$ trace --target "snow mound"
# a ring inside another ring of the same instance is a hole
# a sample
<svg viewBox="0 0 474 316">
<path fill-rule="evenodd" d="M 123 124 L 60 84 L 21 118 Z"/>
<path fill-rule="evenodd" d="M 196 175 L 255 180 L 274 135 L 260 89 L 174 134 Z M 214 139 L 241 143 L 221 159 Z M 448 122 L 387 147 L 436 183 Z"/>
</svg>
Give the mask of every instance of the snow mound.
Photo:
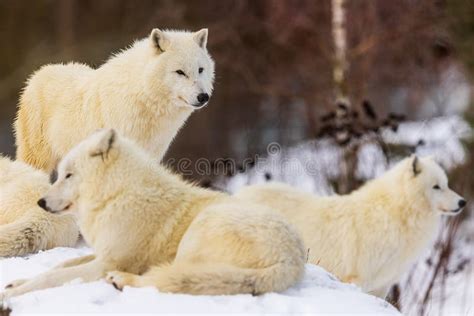
<svg viewBox="0 0 474 316">
<path fill-rule="evenodd" d="M 272 313 L 350 314 L 401 315 L 390 304 L 378 298 L 365 294 L 356 286 L 342 283 L 318 266 L 307 264 L 303 280 L 292 288 L 282 293 L 271 293 L 260 296 L 243 295 L 223 296 L 198 296 L 161 293 L 153 288 L 133 288 L 127 287 L 121 292 L 102 280 L 90 283 L 81 283 L 76 280 L 64 286 L 30 293 L 11 299 L 8 303 L 13 315 L 40 313 L 73 313 L 77 314 L 94 313 L 122 313 L 126 314 L 147 313 L 160 313 L 169 314 L 186 313 L 190 314 L 205 313 L 209 314 L 240 313 L 265 314 Z M 0 261 L 0 288 L 15 279 L 30 277 L 49 269 L 65 260 L 91 253 L 90 249 L 84 247 L 80 248 L 57 248 L 26 257 L 4 259 Z"/>
</svg>

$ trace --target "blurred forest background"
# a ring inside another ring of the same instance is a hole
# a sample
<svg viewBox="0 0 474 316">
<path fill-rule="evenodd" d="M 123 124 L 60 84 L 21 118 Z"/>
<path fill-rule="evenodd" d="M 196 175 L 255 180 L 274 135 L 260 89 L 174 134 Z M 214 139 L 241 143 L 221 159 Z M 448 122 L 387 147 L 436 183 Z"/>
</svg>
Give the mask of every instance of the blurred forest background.
<svg viewBox="0 0 474 316">
<path fill-rule="evenodd" d="M 327 0 L 225 0 L 221 1 L 151 0 L 52 0 L 18 1 L 0 0 L 0 126 L 1 130 L 0 149 L 3 153 L 14 154 L 12 126 L 19 94 L 28 76 L 43 64 L 73 61 L 79 61 L 98 67 L 114 52 L 149 34 L 153 27 L 197 30 L 203 27 L 209 27 L 209 49 L 216 62 L 216 75 L 215 93 L 208 107 L 193 115 L 170 149 L 168 157 L 210 158 L 225 157 L 241 158 L 263 152 L 269 142 L 276 141 L 284 146 L 315 137 L 320 127 L 319 119 L 334 103 L 332 68 L 334 53 L 331 26 L 331 2 Z M 369 99 L 380 113 L 393 112 L 406 114 L 409 118 L 423 118 L 466 110 L 469 104 L 466 92 L 467 77 L 474 72 L 474 2 L 469 0 L 353 0 L 347 2 L 347 57 L 350 66 L 347 73 L 347 92 L 353 104 L 358 104 L 364 99 Z M 452 98 L 452 93 L 458 93 L 458 97 Z"/>
<path fill-rule="evenodd" d="M 389 165 L 376 157 L 382 155 L 388 162 L 387 143 L 394 137 L 378 132 L 383 126 L 395 134 L 402 119 L 412 123 L 400 126 L 406 156 L 411 151 L 430 153 L 446 152 L 451 162 L 443 164 L 450 172 L 452 186 L 469 200 L 474 199 L 474 150 L 470 126 L 474 121 L 474 111 L 472 105 L 474 69 L 474 0 L 345 0 L 343 83 L 334 79 L 334 70 L 339 61 L 334 37 L 334 4 L 340 0 L 97 0 L 0 0 L 0 152 L 14 156 L 12 125 L 20 92 L 30 74 L 44 64 L 77 61 L 98 67 L 113 53 L 148 35 L 152 28 L 189 29 L 209 28 L 208 48 L 216 63 L 215 91 L 208 106 L 192 115 L 171 146 L 166 159 L 188 158 L 194 161 L 203 158 L 214 160 L 225 156 L 240 161 L 258 154 L 265 155 L 269 143 L 276 142 L 286 149 L 330 136 L 344 149 L 341 165 L 338 159 L 329 158 L 340 171 L 329 175 L 323 161 L 319 166 L 320 178 L 326 183 L 312 184 L 311 190 L 321 193 L 348 192 Z M 437 243 L 422 265 L 412 271 L 405 282 L 392 290 L 392 300 L 408 315 L 434 315 L 432 310 L 442 311 L 447 291 L 461 292 L 461 298 L 450 303 L 455 306 L 474 301 L 474 217 L 471 204 L 467 211 L 453 221 L 448 221 Z M 251 173 L 244 177 L 223 181 L 210 178 L 208 185 L 232 191 L 235 181 L 245 184 L 254 182 Z M 319 143 L 308 150 L 290 151 L 301 157 L 307 155 L 317 160 L 325 160 Z M 377 147 L 365 147 L 366 141 L 345 143 L 346 133 L 366 140 L 369 133 Z M 460 126 L 471 134 L 460 142 L 451 142 Z M 305 179 L 290 173 L 285 177 L 301 184 Z M 361 161 L 376 171 L 360 171 Z M 444 297 L 439 303 L 430 303 L 434 296 Z M 270 180 L 275 174 L 264 173 L 264 180 Z M 194 173 L 193 177 L 203 181 L 203 177 Z M 357 118 L 358 113 L 365 113 L 364 119 Z M 462 289 L 452 287 L 462 283 Z M 397 149 L 389 143 L 392 152 Z"/>
</svg>

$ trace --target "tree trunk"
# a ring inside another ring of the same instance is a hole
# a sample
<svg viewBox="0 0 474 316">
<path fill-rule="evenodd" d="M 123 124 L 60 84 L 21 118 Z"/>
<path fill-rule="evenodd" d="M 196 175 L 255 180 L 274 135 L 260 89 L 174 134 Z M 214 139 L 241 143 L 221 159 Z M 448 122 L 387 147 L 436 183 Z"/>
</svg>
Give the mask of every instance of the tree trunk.
<svg viewBox="0 0 474 316">
<path fill-rule="evenodd" d="M 348 112 L 350 107 L 350 102 L 348 96 L 348 91 L 346 74 L 349 66 L 347 59 L 347 40 L 346 19 L 345 0 L 332 0 L 332 30 L 334 49 L 333 76 L 334 90 L 336 105 L 343 104 L 348 108 L 342 112 L 340 108 L 336 108 L 336 125 L 342 128 L 346 124 Z M 357 166 L 357 160 L 359 145 L 355 142 L 350 142 L 344 149 L 344 157 L 341 163 L 341 174 L 337 184 L 337 190 L 339 194 L 346 194 L 355 189 L 356 185 L 355 173 Z"/>
<path fill-rule="evenodd" d="M 335 91 L 334 92 L 337 101 L 347 101 L 347 92 L 346 73 L 348 68 L 347 55 L 346 19 L 345 8 L 344 9 L 345 0 L 332 0 L 332 30 L 334 49 L 335 54 L 333 70 L 333 78 Z"/>
</svg>

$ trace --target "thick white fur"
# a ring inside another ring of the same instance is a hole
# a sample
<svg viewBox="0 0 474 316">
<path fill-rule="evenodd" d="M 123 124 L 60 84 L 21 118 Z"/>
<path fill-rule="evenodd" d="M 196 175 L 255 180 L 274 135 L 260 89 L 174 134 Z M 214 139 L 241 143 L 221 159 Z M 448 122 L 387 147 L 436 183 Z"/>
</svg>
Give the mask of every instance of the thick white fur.
<svg viewBox="0 0 474 316">
<path fill-rule="evenodd" d="M 41 171 L 36 170 L 27 164 L 9 159 L 4 157 L 0 157 L 0 257 L 16 256 L 60 246 L 72 246 L 76 243 L 78 236 L 78 229 L 73 214 L 51 214 L 38 207 L 37 202 L 50 188 L 48 175 Z"/>
<path fill-rule="evenodd" d="M 196 294 L 227 294 L 246 293 L 259 294 L 275 291 L 281 291 L 293 285 L 302 276 L 305 260 L 305 252 L 299 236 L 280 215 L 268 208 L 217 192 L 200 188 L 186 182 L 155 162 L 152 157 L 132 142 L 121 137 L 111 129 L 95 133 L 72 150 L 60 163 L 58 180 L 46 195 L 47 208 L 54 212 L 66 210 L 77 212 L 80 229 L 87 243 L 93 247 L 96 256 L 80 258 L 28 281 L 17 281 L 2 295 L 8 297 L 43 288 L 57 286 L 76 278 L 92 281 L 107 276 L 107 280 L 120 288 L 127 285 L 136 287 L 155 286 L 161 291 Z"/>
<path fill-rule="evenodd" d="M 407 158 L 379 178 L 369 182 L 361 188 L 348 195 L 321 197 L 299 191 L 283 184 L 268 184 L 245 187 L 235 196 L 262 204 L 278 210 L 298 229 L 309 252 L 309 262 L 320 265 L 344 281 L 358 284 L 366 291 L 384 297 L 391 285 L 397 281 L 429 244 L 437 231 L 441 214 L 453 214 L 460 211 L 459 202 L 462 198 L 448 188 L 448 181 L 445 173 L 431 158 Z M 434 189 L 434 185 L 439 185 L 440 189 Z M 417 169 L 415 176 L 414 165 Z"/>
<path fill-rule="evenodd" d="M 75 145 L 95 130 L 103 127 L 114 128 L 137 142 L 152 154 L 157 161 L 161 159 L 180 128 L 192 112 L 198 107 L 197 96 L 201 93 L 212 94 L 214 75 L 214 64 L 206 49 L 207 39 L 207 28 L 195 33 L 175 31 L 162 31 L 155 29 L 148 38 L 136 42 L 129 48 L 113 56 L 104 64 L 95 70 L 86 65 L 77 63 L 50 65 L 44 66 L 30 78 L 21 96 L 15 126 L 17 150 L 17 158 L 35 167 L 49 172 L 54 169 L 58 161 Z M 176 70 L 182 70 L 187 76 L 177 75 Z M 203 71 L 199 73 L 201 66 Z"/>
</svg>

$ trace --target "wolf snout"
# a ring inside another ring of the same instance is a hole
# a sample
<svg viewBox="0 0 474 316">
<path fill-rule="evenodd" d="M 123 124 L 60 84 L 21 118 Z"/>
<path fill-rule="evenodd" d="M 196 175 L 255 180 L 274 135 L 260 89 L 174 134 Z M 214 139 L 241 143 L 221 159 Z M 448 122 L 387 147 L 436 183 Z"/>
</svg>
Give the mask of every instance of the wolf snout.
<svg viewBox="0 0 474 316">
<path fill-rule="evenodd" d="M 37 203 L 39 207 L 40 207 L 45 210 L 48 211 L 47 207 L 47 203 L 45 199 L 44 198 L 40 198 L 42 199 L 39 199 Z"/>
<path fill-rule="evenodd" d="M 461 199 L 459 200 L 458 201 L 458 208 L 454 210 L 451 211 L 452 214 L 457 214 L 461 212 L 467 204 L 466 200 L 462 199 Z"/>
<path fill-rule="evenodd" d="M 205 93 L 200 93 L 197 97 L 198 104 L 194 106 L 200 107 L 201 106 L 202 106 L 208 102 L 210 97 L 209 94 Z"/>
<path fill-rule="evenodd" d="M 37 205 L 43 209 L 43 210 L 53 213 L 53 211 L 47 204 L 47 203 L 46 199 L 42 198 L 38 200 Z"/>
</svg>

